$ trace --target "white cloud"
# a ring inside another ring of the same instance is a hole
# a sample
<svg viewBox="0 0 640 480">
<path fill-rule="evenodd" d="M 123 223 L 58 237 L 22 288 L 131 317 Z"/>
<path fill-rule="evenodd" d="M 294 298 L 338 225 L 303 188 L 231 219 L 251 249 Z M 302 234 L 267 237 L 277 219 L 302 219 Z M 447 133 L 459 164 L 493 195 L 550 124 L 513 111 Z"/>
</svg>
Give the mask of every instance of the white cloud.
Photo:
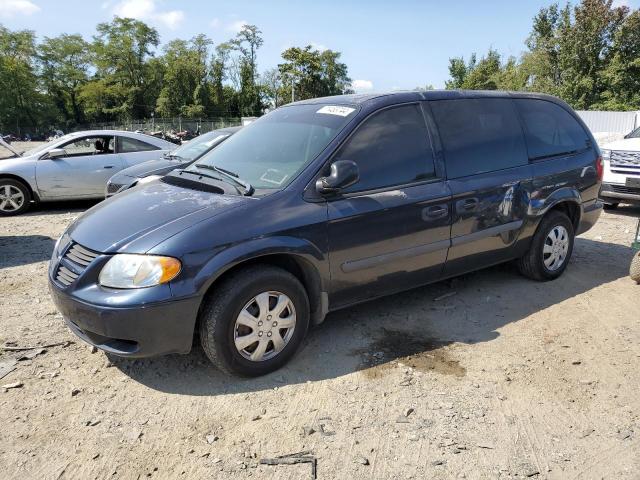
<svg viewBox="0 0 640 480">
<path fill-rule="evenodd" d="M 612 4 L 612 5 L 614 8 L 619 7 L 626 7 L 631 8 L 631 6 L 629 0 L 614 0 Z"/>
<path fill-rule="evenodd" d="M 0 18 L 11 18 L 17 15 L 31 15 L 40 11 L 40 7 L 29 0 L 0 0 Z"/>
<path fill-rule="evenodd" d="M 210 22 L 210 26 L 214 28 L 218 28 L 219 27 L 221 22 L 219 18 L 215 17 L 217 18 L 213 18 Z"/>
<path fill-rule="evenodd" d="M 185 17 L 184 12 L 180 10 L 158 11 L 155 0 L 122 0 L 114 6 L 113 11 L 114 14 L 121 17 L 132 18 L 145 21 L 158 22 L 171 29 L 176 29 L 183 21 Z"/>
<path fill-rule="evenodd" d="M 358 80 L 353 80 L 351 85 L 354 90 L 358 92 L 372 90 L 374 87 L 373 82 L 369 80 L 357 79 Z"/>
<path fill-rule="evenodd" d="M 237 33 L 238 32 L 246 25 L 250 25 L 249 24 L 246 20 L 238 20 L 230 23 L 226 28 L 229 31 Z"/>
</svg>

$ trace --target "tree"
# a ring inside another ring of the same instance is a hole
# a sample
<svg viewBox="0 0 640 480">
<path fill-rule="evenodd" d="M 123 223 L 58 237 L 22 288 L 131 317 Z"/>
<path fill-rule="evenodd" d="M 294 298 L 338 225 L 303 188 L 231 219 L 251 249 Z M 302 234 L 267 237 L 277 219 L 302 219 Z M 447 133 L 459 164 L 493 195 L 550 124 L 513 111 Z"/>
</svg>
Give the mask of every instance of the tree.
<svg viewBox="0 0 640 480">
<path fill-rule="evenodd" d="M 320 52 L 309 45 L 303 48 L 293 47 L 286 50 L 281 54 L 285 62 L 278 65 L 282 81 L 280 97 L 284 97 L 293 90 L 296 100 L 347 93 L 351 93 L 351 80 L 348 76 L 347 66 L 339 61 L 341 53 L 328 50 Z"/>
<path fill-rule="evenodd" d="M 46 91 L 50 96 L 67 123 L 81 123 L 84 119 L 83 111 L 79 100 L 81 87 L 88 81 L 88 71 L 91 65 L 91 60 L 89 54 L 89 44 L 79 35 L 71 35 L 63 34 L 55 38 L 45 38 L 38 48 L 38 56 L 41 66 L 42 80 Z"/>
<path fill-rule="evenodd" d="M 450 79 L 447 83 L 447 88 L 493 88 L 517 90 L 529 90 L 553 94 L 562 98 L 578 109 L 603 108 L 627 109 L 639 108 L 638 92 L 640 81 L 638 60 L 640 56 L 640 10 L 630 13 L 627 6 L 613 7 L 613 0 L 582 0 L 578 5 L 561 7 L 557 4 L 542 8 L 533 20 L 532 29 L 526 41 L 527 50 L 519 60 L 513 58 L 501 65 L 499 53 L 490 50 L 488 55 L 476 64 L 474 55 L 468 65 L 463 58 L 450 59 Z"/>
<path fill-rule="evenodd" d="M 263 109 L 260 100 L 260 94 L 257 84 L 257 50 L 263 45 L 262 32 L 254 25 L 244 25 L 241 30 L 237 33 L 236 37 L 227 43 L 240 53 L 240 57 L 235 61 L 235 74 L 239 85 L 239 102 L 242 115 L 259 115 Z"/>
<path fill-rule="evenodd" d="M 92 47 L 96 69 L 97 85 L 92 85 L 91 91 L 99 90 L 101 99 L 105 102 L 100 110 L 104 113 L 126 118 L 139 118 L 148 116 L 153 110 L 157 93 L 151 89 L 149 60 L 153 55 L 153 49 L 159 45 L 159 35 L 155 29 L 138 20 L 115 17 L 112 22 L 98 24 Z M 97 98 L 92 94 L 91 99 Z"/>
<path fill-rule="evenodd" d="M 516 62 L 515 58 L 511 58 L 503 65 L 501 60 L 501 56 L 496 50 L 490 49 L 487 54 L 478 61 L 475 53 L 471 55 L 469 62 L 465 64 L 464 57 L 450 59 L 449 69 L 451 80 L 446 82 L 447 88 L 452 89 L 491 90 L 501 89 L 514 90 L 522 88 L 526 80 L 522 75 Z"/>
<path fill-rule="evenodd" d="M 640 110 L 640 10 L 636 10 L 627 17 L 615 34 L 611 50 L 611 61 L 603 73 L 606 89 L 602 96 L 602 102 L 596 107 L 605 109 L 620 110 Z"/>
<path fill-rule="evenodd" d="M 11 129 L 20 132 L 25 124 L 30 128 L 38 127 L 39 125 L 46 124 L 50 117 L 50 105 L 46 97 L 41 94 L 38 88 L 39 80 L 35 63 L 36 55 L 35 33 L 27 30 L 13 32 L 0 25 L 0 127 L 4 130 Z"/>
<path fill-rule="evenodd" d="M 264 99 L 263 103 L 271 108 L 278 108 L 283 102 L 280 92 L 282 88 L 282 78 L 280 72 L 277 68 L 272 68 L 263 73 L 260 80 L 261 89 Z"/>
<path fill-rule="evenodd" d="M 174 40 L 167 45 L 163 58 L 164 66 L 163 86 L 158 97 L 156 110 L 163 116 L 167 117 L 181 115 L 188 117 L 200 117 L 211 111 L 210 84 L 210 74 L 208 62 L 209 52 L 209 46 L 213 43 L 205 35 L 199 35 L 188 42 L 181 40 Z"/>
</svg>

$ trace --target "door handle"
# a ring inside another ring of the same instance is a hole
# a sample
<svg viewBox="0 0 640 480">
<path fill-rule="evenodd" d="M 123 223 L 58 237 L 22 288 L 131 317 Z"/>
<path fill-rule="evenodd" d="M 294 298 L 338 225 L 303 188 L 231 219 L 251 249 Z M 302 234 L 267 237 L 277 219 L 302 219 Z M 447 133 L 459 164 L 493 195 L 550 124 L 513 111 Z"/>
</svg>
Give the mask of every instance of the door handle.
<svg viewBox="0 0 640 480">
<path fill-rule="evenodd" d="M 476 198 L 466 198 L 468 199 L 461 200 L 457 202 L 456 203 L 456 209 L 460 211 L 460 210 L 465 211 L 472 211 L 476 209 L 480 201 Z"/>
<path fill-rule="evenodd" d="M 111 165 L 106 165 L 102 168 L 107 169 L 111 169 L 115 166 Z"/>
<path fill-rule="evenodd" d="M 436 205 L 434 206 L 428 207 L 423 210 L 423 220 L 442 218 L 448 214 L 448 207 L 441 205 Z"/>
</svg>

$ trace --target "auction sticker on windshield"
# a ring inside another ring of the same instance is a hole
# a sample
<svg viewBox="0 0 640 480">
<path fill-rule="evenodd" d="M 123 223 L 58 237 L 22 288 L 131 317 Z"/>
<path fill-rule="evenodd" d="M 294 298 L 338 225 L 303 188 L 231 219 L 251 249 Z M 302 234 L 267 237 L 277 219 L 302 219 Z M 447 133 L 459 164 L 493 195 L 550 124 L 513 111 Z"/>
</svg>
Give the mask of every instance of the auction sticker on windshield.
<svg viewBox="0 0 640 480">
<path fill-rule="evenodd" d="M 346 117 L 356 109 L 352 108 L 343 106 L 331 106 L 327 105 L 319 109 L 316 113 L 328 114 L 341 116 Z"/>
</svg>

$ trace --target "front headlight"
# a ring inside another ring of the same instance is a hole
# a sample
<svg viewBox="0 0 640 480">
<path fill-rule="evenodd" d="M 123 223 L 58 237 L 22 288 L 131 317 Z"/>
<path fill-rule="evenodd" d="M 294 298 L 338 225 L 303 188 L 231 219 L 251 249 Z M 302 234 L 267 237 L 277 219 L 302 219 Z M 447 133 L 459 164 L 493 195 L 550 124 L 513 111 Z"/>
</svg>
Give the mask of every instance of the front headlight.
<svg viewBox="0 0 640 480">
<path fill-rule="evenodd" d="M 151 255 L 125 254 L 117 254 L 110 259 L 102 269 L 99 276 L 99 283 L 106 287 L 127 289 L 148 287 L 168 282 L 177 276 L 181 269 L 181 265 L 180 261 L 172 257 L 157 256 Z"/>
<path fill-rule="evenodd" d="M 601 152 L 601 153 L 603 160 L 610 160 L 611 150 L 606 149 L 602 149 Z"/>
<path fill-rule="evenodd" d="M 142 185 L 148 183 L 149 183 L 162 177 L 160 176 L 162 175 L 148 175 L 150 176 L 143 177 L 139 179 L 136 183 L 136 185 Z"/>
</svg>

